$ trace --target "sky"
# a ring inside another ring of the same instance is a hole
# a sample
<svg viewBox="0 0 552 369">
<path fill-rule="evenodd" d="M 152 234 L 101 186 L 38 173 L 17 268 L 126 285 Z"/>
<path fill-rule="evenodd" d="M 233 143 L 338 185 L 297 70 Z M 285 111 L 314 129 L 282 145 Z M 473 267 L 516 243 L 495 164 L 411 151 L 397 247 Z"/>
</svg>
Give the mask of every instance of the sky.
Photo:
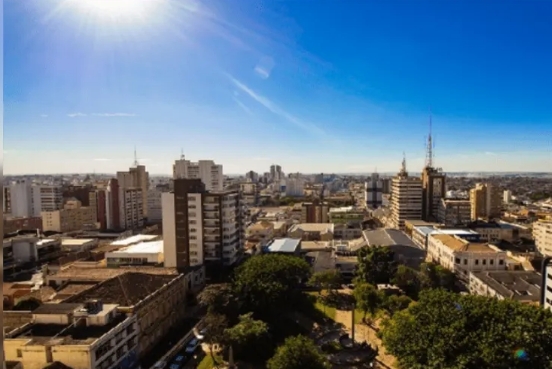
<svg viewBox="0 0 552 369">
<path fill-rule="evenodd" d="M 173 161 L 183 153 L 190 160 L 211 159 L 224 166 L 224 173 L 267 172 L 271 164 L 280 164 L 285 172 L 398 172 L 404 153 L 409 171 L 418 172 L 423 168 L 430 116 L 434 141 L 435 165 L 446 171 L 552 171 L 552 2 L 542 0 L 416 1 L 346 0 L 232 1 L 212 0 L 4 0 L 4 15 L 4 174 L 114 172 L 132 166 L 135 147 L 139 162 L 153 174 L 170 174 Z"/>
</svg>

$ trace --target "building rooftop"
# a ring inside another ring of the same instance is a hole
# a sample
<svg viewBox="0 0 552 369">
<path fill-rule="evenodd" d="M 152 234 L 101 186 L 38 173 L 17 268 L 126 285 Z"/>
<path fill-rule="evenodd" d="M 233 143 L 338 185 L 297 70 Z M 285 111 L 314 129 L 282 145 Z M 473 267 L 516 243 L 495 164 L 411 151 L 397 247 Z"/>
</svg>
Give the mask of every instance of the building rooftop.
<svg viewBox="0 0 552 369">
<path fill-rule="evenodd" d="M 178 275 L 176 268 L 166 268 L 142 266 L 135 267 L 127 266 L 122 266 L 118 268 L 108 268 L 102 267 L 96 268 L 80 267 L 72 265 L 67 268 L 60 271 L 54 275 L 48 276 L 48 280 L 60 280 L 64 281 L 68 280 L 77 281 L 87 281 L 94 282 L 103 281 L 118 276 L 127 272 L 133 272 L 150 274 L 155 275 Z"/>
<path fill-rule="evenodd" d="M 292 225 L 288 232 L 292 232 L 299 231 L 308 232 L 333 233 L 334 226 L 333 223 L 298 223 L 300 224 L 296 224 Z"/>
<path fill-rule="evenodd" d="M 280 239 L 275 239 L 270 242 L 267 246 L 270 252 L 279 252 L 292 253 L 296 252 L 299 248 L 301 243 L 301 239 L 285 238 L 278 238 Z"/>
<path fill-rule="evenodd" d="M 111 245 L 114 246 L 127 246 L 141 242 L 145 241 L 149 241 L 154 239 L 158 237 L 157 235 L 147 235 L 139 234 L 112 242 Z"/>
<path fill-rule="evenodd" d="M 460 238 L 447 234 L 432 234 L 431 238 L 432 237 L 438 240 L 453 251 L 470 252 L 477 252 L 486 253 L 497 252 L 493 249 L 487 244 L 483 243 L 468 242 Z"/>
<path fill-rule="evenodd" d="M 250 230 L 264 230 L 269 229 L 274 227 L 274 225 L 272 222 L 266 221 L 259 221 L 249 227 Z"/>
<path fill-rule="evenodd" d="M 540 298 L 541 284 L 541 275 L 533 271 L 486 271 L 484 272 L 472 272 L 472 275 L 480 280 L 502 296 L 524 302 L 538 302 Z"/>
<path fill-rule="evenodd" d="M 272 223 L 274 227 L 274 229 L 282 229 L 280 228 L 285 227 L 286 223 L 285 221 L 273 221 Z"/>
<path fill-rule="evenodd" d="M 118 254 L 122 253 L 133 254 L 139 254 L 152 253 L 150 254 L 159 253 L 163 253 L 163 242 L 161 239 L 160 241 L 144 242 L 137 243 L 127 247 L 122 248 L 112 252 Z"/>
<path fill-rule="evenodd" d="M 106 303 L 129 307 L 133 306 L 169 282 L 178 277 L 177 275 L 157 275 L 142 273 L 128 272 L 103 282 L 90 289 L 89 289 L 78 295 L 72 297 L 66 300 L 75 303 L 83 303 L 89 300 L 98 299 Z"/>
<path fill-rule="evenodd" d="M 466 235 L 464 236 L 471 235 L 478 235 L 478 233 L 472 230 L 458 229 L 436 229 L 431 233 L 434 234 L 439 234 L 458 235 Z"/>
<path fill-rule="evenodd" d="M 46 246 L 50 244 L 54 244 L 60 241 L 57 239 L 48 238 L 44 238 L 37 241 L 36 245 L 38 246 L 36 247 Z"/>
<path fill-rule="evenodd" d="M 86 244 L 90 242 L 94 242 L 96 240 L 90 238 L 84 239 L 68 238 L 64 238 L 66 239 L 62 239 L 62 246 L 80 246 Z"/>
<path fill-rule="evenodd" d="M 302 241 L 301 243 L 301 247 L 302 251 L 314 251 L 323 250 L 332 246 L 332 243 L 327 241 Z"/>
<path fill-rule="evenodd" d="M 329 209 L 329 213 L 343 213 L 352 212 L 356 210 L 353 206 L 345 206 L 347 207 L 343 207 L 331 208 Z M 358 211 L 360 211 L 359 209 Z"/>
<path fill-rule="evenodd" d="M 81 303 L 46 303 L 43 304 L 33 311 L 33 314 L 68 314 L 73 312 L 78 309 L 81 309 L 84 305 Z"/>
<path fill-rule="evenodd" d="M 431 226 L 415 226 L 414 229 L 426 236 L 430 234 L 435 231 L 435 228 Z"/>
</svg>

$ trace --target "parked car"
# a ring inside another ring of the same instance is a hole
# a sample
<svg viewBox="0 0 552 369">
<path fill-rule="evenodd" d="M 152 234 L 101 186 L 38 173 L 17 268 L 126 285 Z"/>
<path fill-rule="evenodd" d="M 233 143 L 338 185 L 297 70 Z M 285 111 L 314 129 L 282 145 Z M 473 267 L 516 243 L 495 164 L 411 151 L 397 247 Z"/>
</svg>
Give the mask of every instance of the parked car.
<svg viewBox="0 0 552 369">
<path fill-rule="evenodd" d="M 199 339 L 195 338 L 193 338 L 188 344 L 186 347 L 185 352 L 187 354 L 194 354 L 197 349 L 200 343 Z"/>
</svg>

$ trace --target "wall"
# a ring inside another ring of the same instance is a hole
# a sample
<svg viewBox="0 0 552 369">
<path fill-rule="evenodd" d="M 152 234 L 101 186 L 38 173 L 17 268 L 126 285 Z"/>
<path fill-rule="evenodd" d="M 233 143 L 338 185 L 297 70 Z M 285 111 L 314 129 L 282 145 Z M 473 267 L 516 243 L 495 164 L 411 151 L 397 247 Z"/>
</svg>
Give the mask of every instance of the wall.
<svg viewBox="0 0 552 369">
<path fill-rule="evenodd" d="M 175 222 L 174 193 L 162 193 L 162 214 L 163 212 L 162 221 L 163 234 L 164 250 L 163 248 L 164 256 L 164 267 L 176 267 L 177 262 L 176 257 L 176 243 Z"/>
</svg>

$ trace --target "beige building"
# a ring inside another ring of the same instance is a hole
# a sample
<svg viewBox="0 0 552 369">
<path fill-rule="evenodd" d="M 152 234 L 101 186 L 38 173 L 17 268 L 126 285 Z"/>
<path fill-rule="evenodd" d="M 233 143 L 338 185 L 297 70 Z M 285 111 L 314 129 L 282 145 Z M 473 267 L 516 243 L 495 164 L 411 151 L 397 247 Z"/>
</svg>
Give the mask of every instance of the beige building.
<svg viewBox="0 0 552 369">
<path fill-rule="evenodd" d="M 470 273 L 469 282 L 469 289 L 471 294 L 502 299 L 512 299 L 524 303 L 537 304 L 539 303 L 541 287 L 541 278 L 539 274 L 534 271 L 481 271 Z"/>
<path fill-rule="evenodd" d="M 405 220 L 418 220 L 422 219 L 422 181 L 416 177 L 410 177 L 406 169 L 406 161 L 403 159 L 401 171 L 392 179 L 391 201 L 390 205 L 391 211 L 391 227 L 403 230 L 405 229 Z"/>
<path fill-rule="evenodd" d="M 301 223 L 329 223 L 329 205 L 326 203 L 303 203 L 301 207 Z"/>
<path fill-rule="evenodd" d="M 119 205 L 120 227 L 123 229 L 138 229 L 143 227 L 145 215 L 143 211 L 144 207 L 142 201 L 144 200 L 142 190 L 141 188 L 119 188 Z"/>
<path fill-rule="evenodd" d="M 339 223 L 345 223 L 353 221 L 363 221 L 366 214 L 364 210 L 356 208 L 352 206 L 347 207 L 331 208 L 329 210 L 329 222 L 334 224 Z"/>
<path fill-rule="evenodd" d="M 460 278 L 465 280 L 469 280 L 469 273 L 475 271 L 484 271 L 505 270 L 507 257 L 506 253 L 485 243 L 469 242 L 459 237 L 446 234 L 430 234 L 428 241 L 428 258 L 435 262 L 452 271 Z"/>
<path fill-rule="evenodd" d="M 439 206 L 437 214 L 437 218 L 438 222 L 446 226 L 464 226 L 468 224 L 471 220 L 471 205 L 469 200 L 457 199 L 440 199 Z"/>
<path fill-rule="evenodd" d="M 499 187 L 494 186 L 488 183 L 478 183 L 474 188 L 470 190 L 471 219 L 474 220 L 481 218 L 491 219 L 500 217 L 502 208 L 502 193 Z"/>
<path fill-rule="evenodd" d="M 247 239 L 251 239 L 256 240 L 262 244 L 260 245 L 265 245 L 269 241 L 274 238 L 275 230 L 274 223 L 269 221 L 264 220 L 256 223 L 250 226 L 246 230 L 246 235 Z"/>
<path fill-rule="evenodd" d="M 173 168 L 173 179 L 200 179 L 204 184 L 207 191 L 222 191 L 224 188 L 224 182 L 223 169 L 222 165 L 217 165 L 213 160 L 199 160 L 198 162 L 194 162 L 187 160 L 182 155 L 181 159 L 175 161 Z"/>
<path fill-rule="evenodd" d="M 141 195 L 142 199 L 141 201 L 142 211 L 143 217 L 148 218 L 148 205 L 149 174 L 146 170 L 146 167 L 142 165 L 137 165 L 139 163 L 134 163 L 137 164 L 131 168 L 130 167 L 128 172 L 117 172 L 117 176 L 118 184 L 120 189 L 137 188 L 141 188 Z M 122 201 L 121 199 L 118 201 Z"/>
<path fill-rule="evenodd" d="M 304 241 L 329 241 L 333 240 L 334 229 L 334 225 L 331 223 L 301 223 L 292 225 L 288 231 L 287 235 L 289 238 L 300 239 Z"/>
<path fill-rule="evenodd" d="M 40 369 L 54 362 L 60 362 L 74 369 L 105 369 L 118 368 L 124 361 L 127 367 L 132 367 L 137 364 L 138 329 L 135 316 L 128 317 L 124 314 L 118 311 L 118 304 L 105 304 L 100 301 L 88 301 L 84 303 L 45 303 L 32 312 L 32 321 L 15 328 L 6 334 L 4 342 L 5 359 L 9 361 L 20 361 L 25 369 Z"/>
<path fill-rule="evenodd" d="M 98 229 L 96 208 L 90 207 L 86 207 L 82 206 L 80 201 L 76 200 L 71 200 L 66 202 L 63 209 L 52 211 L 46 211 L 41 213 L 43 227 L 43 231 L 53 231 L 62 233 L 80 230 Z"/>
<path fill-rule="evenodd" d="M 552 220 L 540 220 L 533 223 L 533 235 L 537 249 L 541 255 L 552 257 Z"/>
</svg>

